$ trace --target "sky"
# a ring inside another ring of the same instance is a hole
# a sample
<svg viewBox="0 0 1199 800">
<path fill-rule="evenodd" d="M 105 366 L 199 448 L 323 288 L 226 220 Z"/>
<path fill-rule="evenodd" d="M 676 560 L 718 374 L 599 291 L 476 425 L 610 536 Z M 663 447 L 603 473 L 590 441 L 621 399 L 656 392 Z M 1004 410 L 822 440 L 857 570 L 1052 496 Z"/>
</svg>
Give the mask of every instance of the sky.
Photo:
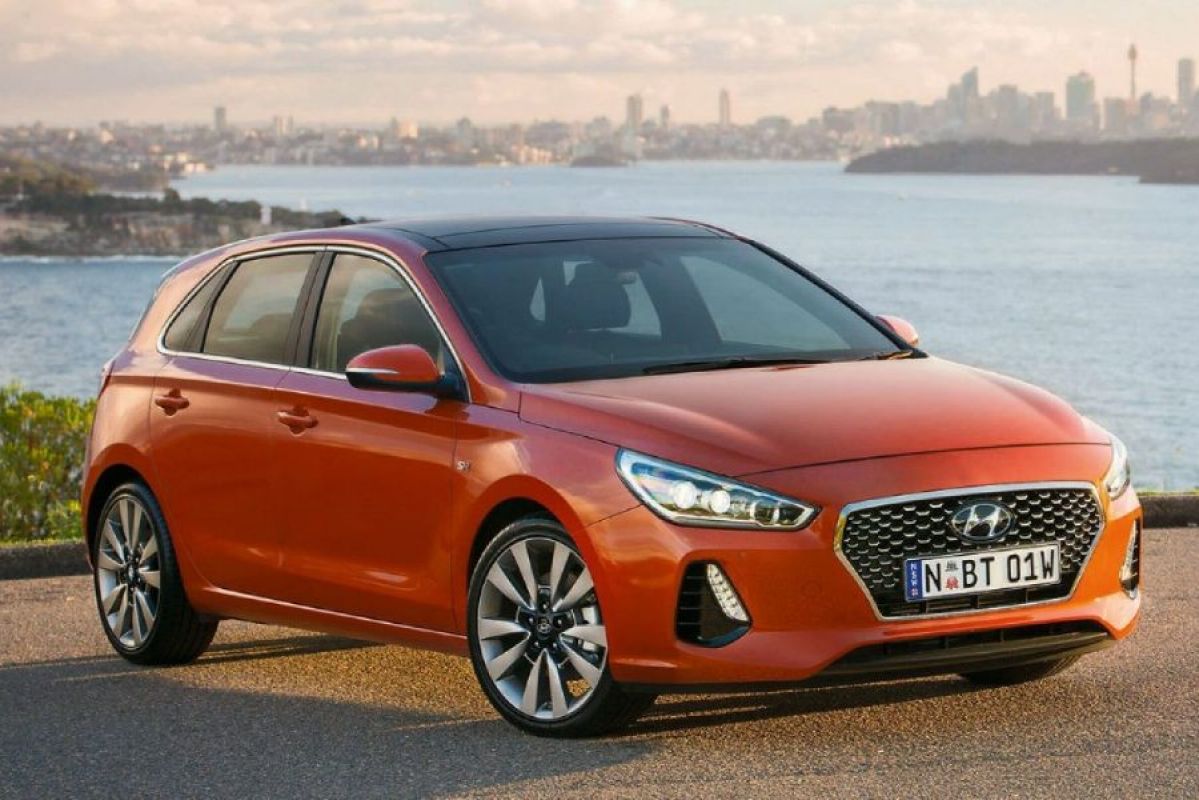
<svg viewBox="0 0 1199 800">
<path fill-rule="evenodd" d="M 1134 40 L 1140 49 L 1139 90 L 1174 96 L 1178 58 L 1199 58 L 1199 0 L 850 0 L 724 0 L 442 0 L 0 0 L 0 124 L 29 123 L 88 125 L 104 120 L 182 123 L 210 122 L 214 105 L 225 105 L 232 123 L 252 124 L 291 114 L 298 124 L 384 124 L 390 117 L 442 124 L 466 115 L 478 124 L 623 117 L 625 96 L 639 91 L 649 114 L 668 103 L 676 121 L 714 121 L 719 88 L 729 88 L 737 123 L 776 113 L 802 121 L 831 105 L 851 106 L 871 99 L 932 101 L 967 69 L 979 66 L 983 93 L 1004 82 L 1063 95 L 1066 75 L 1085 69 L 1095 75 L 1100 96 L 1128 95 L 1127 47 Z"/>
</svg>

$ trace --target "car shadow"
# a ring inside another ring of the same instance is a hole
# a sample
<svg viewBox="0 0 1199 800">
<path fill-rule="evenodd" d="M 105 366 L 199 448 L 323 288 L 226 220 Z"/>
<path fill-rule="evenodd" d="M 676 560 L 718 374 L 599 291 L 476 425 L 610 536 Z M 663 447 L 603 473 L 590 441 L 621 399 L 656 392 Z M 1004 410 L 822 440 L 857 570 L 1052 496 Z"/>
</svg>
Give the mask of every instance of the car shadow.
<svg viewBox="0 0 1199 800">
<path fill-rule="evenodd" d="M 880 683 L 858 684 L 737 693 L 724 695 L 669 695 L 661 697 L 633 730 L 640 733 L 654 733 L 702 728 L 734 723 L 760 721 L 786 717 L 891 705 L 979 692 L 979 687 L 952 676 Z"/>
<path fill-rule="evenodd" d="M 390 648 L 364 664 L 361 674 L 348 674 L 337 652 L 372 645 L 320 636 L 220 644 L 195 664 L 167 669 L 139 668 L 111 655 L 11 664 L 0 670 L 0 761 L 4 778 L 0 796 L 11 789 L 26 797 L 323 797 L 424 797 L 499 790 L 526 781 L 600 770 L 643 757 L 655 744 L 614 739 L 585 742 L 548 740 L 521 734 L 493 714 L 453 657 Z M 465 695 L 467 707 L 443 712 L 437 698 L 415 696 L 418 683 L 429 691 Z M 416 680 L 408 674 L 416 666 L 447 666 L 448 682 L 433 675 Z M 378 699 L 364 695 L 363 685 L 371 685 Z"/>
<path fill-rule="evenodd" d="M 859 686 L 711 696 L 667 695 L 626 733 L 598 739 L 557 741 L 521 734 L 499 719 L 483 700 L 464 662 L 453 657 L 317 635 L 219 642 L 196 664 L 168 669 L 139 668 L 109 655 L 15 664 L 0 670 L 0 707 L 9 723 L 0 727 L 0 746 L 8 785 L 26 796 L 111 797 L 116 786 L 127 796 L 424 797 L 468 793 L 520 792 L 522 782 L 562 777 L 587 781 L 603 770 L 654 756 L 669 739 L 702 728 L 852 708 L 903 703 L 971 691 L 964 681 L 939 679 Z M 349 650 L 363 650 L 369 655 L 345 657 Z"/>
<path fill-rule="evenodd" d="M 212 644 L 201 660 L 185 665 L 189 668 L 214 666 L 241 661 L 254 661 L 385 646 L 377 643 L 318 634 L 310 634 L 283 638 L 277 637 Z M 43 666 L 93 663 L 117 671 L 126 671 L 133 666 L 115 657 L 110 653 L 100 655 L 82 656 L 40 661 L 0 664 L 0 671 L 27 669 Z"/>
</svg>

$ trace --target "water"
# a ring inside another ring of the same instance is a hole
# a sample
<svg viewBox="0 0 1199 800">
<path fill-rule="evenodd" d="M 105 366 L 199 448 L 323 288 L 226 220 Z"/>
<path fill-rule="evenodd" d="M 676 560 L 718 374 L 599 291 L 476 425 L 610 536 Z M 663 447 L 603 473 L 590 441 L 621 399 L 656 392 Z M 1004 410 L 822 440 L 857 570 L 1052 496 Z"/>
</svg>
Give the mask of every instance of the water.
<svg viewBox="0 0 1199 800">
<path fill-rule="evenodd" d="M 1199 487 L 1199 377 L 1194 347 L 1199 340 L 1199 187 L 1142 186 L 1124 177 L 850 176 L 831 164 L 687 163 L 641 165 L 630 169 L 229 167 L 176 184 L 183 195 L 220 197 L 378 217 L 458 213 L 629 213 L 695 217 L 754 236 L 791 255 L 879 313 L 895 313 L 916 323 L 930 352 L 1026 379 L 1054 391 L 1124 438 L 1133 454 L 1138 486 L 1161 488 Z M 93 391 L 97 369 L 124 339 L 169 261 L 117 260 L 95 261 L 0 261 L 0 381 L 16 378 L 36 389 L 84 395 Z"/>
</svg>

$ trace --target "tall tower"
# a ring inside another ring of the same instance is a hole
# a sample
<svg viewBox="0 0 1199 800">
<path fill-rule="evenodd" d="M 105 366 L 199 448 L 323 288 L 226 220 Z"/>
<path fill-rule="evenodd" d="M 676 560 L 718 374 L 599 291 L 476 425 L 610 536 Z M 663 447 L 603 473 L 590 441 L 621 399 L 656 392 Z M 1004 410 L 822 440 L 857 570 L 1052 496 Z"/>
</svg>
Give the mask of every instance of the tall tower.
<svg viewBox="0 0 1199 800">
<path fill-rule="evenodd" d="M 633 135 L 639 135 L 643 121 L 643 97 L 639 94 L 629 95 L 626 101 L 626 128 L 629 133 Z"/>
<path fill-rule="evenodd" d="M 979 99 L 979 68 L 976 66 L 970 70 L 963 74 L 960 81 L 964 98 L 967 102 L 974 101 Z"/>
<path fill-rule="evenodd" d="M 1128 52 L 1128 58 L 1130 65 L 1130 103 L 1136 103 L 1137 99 L 1136 78 L 1136 63 L 1138 56 L 1138 52 L 1135 43 L 1130 45 Z"/>
<path fill-rule="evenodd" d="M 1195 91 L 1195 60 L 1185 57 L 1178 62 L 1178 104 L 1184 114 L 1188 111 L 1194 101 Z"/>
<path fill-rule="evenodd" d="M 1095 85 L 1093 77 L 1084 71 L 1068 77 L 1066 87 L 1066 118 L 1069 123 L 1086 128 L 1094 128 L 1096 123 L 1095 92 Z"/>
<path fill-rule="evenodd" d="M 718 113 L 719 124 L 721 128 L 727 128 L 731 126 L 731 98 L 728 90 L 722 88 L 719 94 Z"/>
</svg>

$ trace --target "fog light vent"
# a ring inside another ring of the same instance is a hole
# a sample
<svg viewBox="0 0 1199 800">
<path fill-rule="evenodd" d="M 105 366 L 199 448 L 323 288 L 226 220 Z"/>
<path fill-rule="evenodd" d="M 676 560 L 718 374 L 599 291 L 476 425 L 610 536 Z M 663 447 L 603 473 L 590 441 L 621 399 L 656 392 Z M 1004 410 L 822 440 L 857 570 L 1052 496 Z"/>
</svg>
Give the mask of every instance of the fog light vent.
<svg viewBox="0 0 1199 800">
<path fill-rule="evenodd" d="M 688 566 L 683 575 L 676 615 L 676 632 L 681 640 L 706 646 L 723 646 L 735 640 L 749 629 L 750 621 L 749 614 L 728 577 L 716 563 L 698 562 Z"/>
<path fill-rule="evenodd" d="M 1141 533 L 1141 524 L 1138 520 L 1134 526 L 1133 532 L 1130 538 L 1125 557 L 1120 573 L 1121 586 L 1130 597 L 1135 597 L 1139 587 L 1140 578 L 1142 538 Z"/>
</svg>

